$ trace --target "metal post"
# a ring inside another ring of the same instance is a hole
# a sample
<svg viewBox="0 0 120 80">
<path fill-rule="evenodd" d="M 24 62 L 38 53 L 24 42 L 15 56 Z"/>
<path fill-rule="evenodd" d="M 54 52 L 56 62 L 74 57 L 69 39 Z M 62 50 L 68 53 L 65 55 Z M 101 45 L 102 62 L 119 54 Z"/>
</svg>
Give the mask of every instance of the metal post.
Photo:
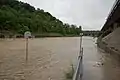
<svg viewBox="0 0 120 80">
<path fill-rule="evenodd" d="M 26 63 L 28 60 L 28 44 L 29 40 L 28 40 L 30 36 L 31 38 L 31 32 L 30 31 L 26 31 L 24 34 L 24 36 L 26 39 Z"/>
<path fill-rule="evenodd" d="M 82 65 L 83 54 L 82 41 L 82 37 L 83 33 L 80 33 L 80 50 L 77 64 L 74 75 L 73 74 L 73 79 L 71 80 L 82 80 L 83 70 L 83 63 Z"/>
<path fill-rule="evenodd" d="M 26 63 L 28 60 L 28 38 L 26 38 Z"/>
<path fill-rule="evenodd" d="M 79 56 L 81 56 L 82 48 L 82 33 L 80 33 L 80 49 Z"/>
</svg>

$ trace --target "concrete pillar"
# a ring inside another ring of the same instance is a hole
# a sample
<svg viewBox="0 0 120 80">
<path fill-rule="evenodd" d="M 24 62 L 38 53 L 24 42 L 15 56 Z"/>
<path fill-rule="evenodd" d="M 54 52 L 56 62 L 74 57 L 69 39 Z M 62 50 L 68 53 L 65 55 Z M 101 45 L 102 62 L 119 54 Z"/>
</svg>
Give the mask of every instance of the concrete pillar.
<svg viewBox="0 0 120 80">
<path fill-rule="evenodd" d="M 109 27 L 108 31 L 111 32 L 113 31 L 113 28 L 111 27 Z"/>
<path fill-rule="evenodd" d="M 118 23 L 114 23 L 113 26 L 114 31 L 117 27 L 118 29 Z"/>
</svg>

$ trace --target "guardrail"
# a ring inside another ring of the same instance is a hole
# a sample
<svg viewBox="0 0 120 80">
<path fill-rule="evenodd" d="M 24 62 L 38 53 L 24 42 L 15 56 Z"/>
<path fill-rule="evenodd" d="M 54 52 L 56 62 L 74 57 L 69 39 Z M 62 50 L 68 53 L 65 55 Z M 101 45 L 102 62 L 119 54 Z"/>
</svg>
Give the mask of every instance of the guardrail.
<svg viewBox="0 0 120 80">
<path fill-rule="evenodd" d="M 78 59 L 77 66 L 75 70 L 75 72 L 73 76 L 73 80 L 82 80 L 83 72 L 83 47 L 82 49 L 81 47 L 80 52 Z"/>
</svg>

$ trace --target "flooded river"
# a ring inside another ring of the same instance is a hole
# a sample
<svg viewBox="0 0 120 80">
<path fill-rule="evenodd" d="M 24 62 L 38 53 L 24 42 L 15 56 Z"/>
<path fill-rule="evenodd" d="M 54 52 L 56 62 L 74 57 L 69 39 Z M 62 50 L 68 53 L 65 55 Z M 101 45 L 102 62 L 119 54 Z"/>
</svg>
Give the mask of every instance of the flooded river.
<svg viewBox="0 0 120 80">
<path fill-rule="evenodd" d="M 8 40 L 1 40 L 0 43 L 0 80 L 37 80 L 64 80 L 65 78 L 65 74 L 69 69 L 71 66 L 71 64 L 76 63 L 78 52 L 79 54 L 79 38 L 41 38 L 37 39 L 33 39 L 29 40 L 29 54 L 28 61 L 26 64 L 25 57 L 25 41 L 24 39 Z"/>
<path fill-rule="evenodd" d="M 29 42 L 29 51 L 28 60 L 26 63 L 25 58 L 25 41 L 24 39 L 6 40 L 0 40 L 0 80 L 65 80 L 65 74 L 69 69 L 71 66 L 71 64 L 76 64 L 79 51 L 79 37 L 64 37 L 62 38 L 46 38 L 30 39 Z M 120 62 L 110 55 L 105 53 L 103 50 L 98 49 L 95 43 L 95 39 L 94 39 L 91 37 L 83 37 L 84 59 L 83 57 L 84 74 L 83 79 L 84 80 L 120 80 L 119 75 L 120 77 Z"/>
</svg>

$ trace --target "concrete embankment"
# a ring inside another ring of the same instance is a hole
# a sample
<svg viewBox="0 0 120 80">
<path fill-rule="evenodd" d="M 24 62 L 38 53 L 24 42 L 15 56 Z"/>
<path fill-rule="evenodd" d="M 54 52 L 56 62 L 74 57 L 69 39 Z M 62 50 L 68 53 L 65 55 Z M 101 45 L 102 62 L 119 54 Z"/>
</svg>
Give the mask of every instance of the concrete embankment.
<svg viewBox="0 0 120 80">
<path fill-rule="evenodd" d="M 103 38 L 100 39 L 99 37 L 98 41 L 98 46 L 106 51 L 110 53 L 115 53 L 120 55 L 120 28 L 118 28 L 111 33 Z"/>
</svg>

